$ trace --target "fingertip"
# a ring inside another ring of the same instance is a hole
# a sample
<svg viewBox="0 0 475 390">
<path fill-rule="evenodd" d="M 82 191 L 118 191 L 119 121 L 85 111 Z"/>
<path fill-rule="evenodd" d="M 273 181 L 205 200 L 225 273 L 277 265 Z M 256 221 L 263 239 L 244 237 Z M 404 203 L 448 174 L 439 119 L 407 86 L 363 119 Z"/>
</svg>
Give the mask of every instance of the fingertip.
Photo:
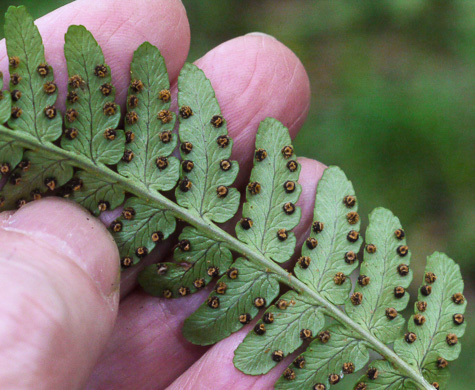
<svg viewBox="0 0 475 390">
<path fill-rule="evenodd" d="M 227 121 L 229 134 L 235 141 L 234 154 L 247 164 L 251 161 L 254 139 L 259 123 L 267 117 L 273 117 L 279 120 L 288 127 L 291 135 L 295 136 L 302 125 L 307 115 L 310 101 L 310 85 L 308 76 L 300 60 L 290 49 L 273 37 L 260 33 L 252 33 L 226 42 L 212 50 L 195 62 L 211 81 L 224 115 Z"/>
<path fill-rule="evenodd" d="M 21 233 L 51 247 L 62 255 L 74 261 L 94 282 L 106 300 L 114 299 L 118 290 L 120 267 L 118 249 L 112 237 L 102 223 L 79 205 L 64 199 L 50 197 L 37 201 L 29 203 L 3 221 L 2 230 Z"/>
<path fill-rule="evenodd" d="M 148 41 L 159 48 L 165 59 L 169 75 L 171 81 L 175 80 L 188 55 L 190 39 L 190 30 L 185 8 L 180 0 L 135 0 L 131 2 L 127 0 L 77 0 L 58 9 L 46 15 L 35 22 L 42 36 L 44 45 L 47 62 L 52 65 L 55 73 L 55 80 L 59 87 L 59 94 L 57 106 L 62 109 L 64 105 L 68 75 L 63 51 L 64 37 L 70 24 L 84 25 L 94 36 L 103 50 L 106 62 L 111 68 L 112 80 L 117 92 L 117 102 L 123 105 L 126 97 L 128 84 L 130 80 L 130 64 L 134 52 L 143 42 Z M 0 64 L 3 69 L 8 69 L 8 61 L 5 48 L 5 40 L 0 42 Z"/>
</svg>

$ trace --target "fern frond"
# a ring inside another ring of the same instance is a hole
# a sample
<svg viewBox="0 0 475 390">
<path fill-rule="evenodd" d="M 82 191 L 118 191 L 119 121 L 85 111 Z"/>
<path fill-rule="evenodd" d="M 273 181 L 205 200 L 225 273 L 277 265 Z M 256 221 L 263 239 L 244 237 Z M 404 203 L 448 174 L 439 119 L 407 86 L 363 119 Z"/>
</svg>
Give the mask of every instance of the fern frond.
<svg viewBox="0 0 475 390">
<path fill-rule="evenodd" d="M 71 26 L 66 36 L 65 53 L 68 67 L 69 87 L 61 141 L 62 118 L 54 106 L 57 94 L 51 67 L 45 63 L 44 50 L 38 30 L 24 8 L 10 7 L 6 17 L 12 92 L 2 91 L 0 104 L 0 130 L 0 170 L 8 179 L 0 197 L 0 210 L 14 209 L 45 195 L 60 195 L 74 199 L 95 214 L 122 206 L 122 215 L 109 227 L 118 245 L 124 269 L 138 262 L 175 231 L 178 219 L 190 225 L 181 231 L 172 262 L 149 266 L 139 274 L 139 281 L 147 292 L 168 298 L 186 296 L 218 280 L 208 298 L 185 322 L 184 335 L 195 344 L 211 345 L 253 322 L 252 329 L 235 352 L 234 365 L 246 374 L 265 374 L 290 354 L 295 354 L 295 361 L 284 370 L 275 388 L 325 390 L 366 366 L 372 350 L 381 358 L 369 363 L 369 371 L 356 382 L 355 389 L 434 389 L 447 383 L 447 363 L 457 358 L 465 326 L 463 314 L 466 305 L 459 267 L 444 254 L 436 253 L 428 258 L 425 280 L 407 330 L 401 313 L 409 299 L 406 290 L 413 276 L 409 268 L 410 253 L 399 220 L 389 211 L 378 207 L 370 216 L 364 257 L 353 293 L 350 275 L 358 266 L 357 255 L 362 243 L 356 196 L 351 183 L 338 167 L 327 168 L 317 188 L 313 225 L 293 271 L 280 266 L 293 257 L 297 239 L 292 231 L 300 221 L 300 209 L 296 206 L 301 190 L 298 180 L 300 171 L 287 129 L 278 120 L 267 118 L 258 128 L 253 168 L 235 238 L 218 225 L 236 216 L 241 196 L 232 185 L 239 171 L 237 162 L 230 160 L 232 143 L 210 82 L 196 66 L 186 63 L 178 80 L 179 134 L 174 133 L 175 114 L 170 111 L 170 86 L 165 64 L 158 49 L 144 42 L 133 56 L 124 131 L 119 129 L 120 113 L 105 56 L 90 32 L 81 26 Z M 172 155 L 180 137 L 181 162 Z M 160 192 L 175 189 L 176 202 Z M 325 327 L 325 316 L 333 322 Z"/>
</svg>

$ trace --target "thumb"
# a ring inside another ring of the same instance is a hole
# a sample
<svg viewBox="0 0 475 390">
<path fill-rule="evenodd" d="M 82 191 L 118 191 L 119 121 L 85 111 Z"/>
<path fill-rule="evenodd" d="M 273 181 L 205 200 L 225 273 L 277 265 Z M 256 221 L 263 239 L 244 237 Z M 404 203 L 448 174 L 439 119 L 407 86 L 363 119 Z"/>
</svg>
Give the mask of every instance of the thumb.
<svg viewBox="0 0 475 390">
<path fill-rule="evenodd" d="M 83 385 L 96 362 L 113 328 L 118 306 L 119 262 L 118 252 L 112 238 L 102 224 L 79 206 L 62 199 L 49 198 L 27 204 L 15 213 L 0 214 L 0 285 L 3 293 L 0 302 L 0 389 L 77 389 Z"/>
</svg>

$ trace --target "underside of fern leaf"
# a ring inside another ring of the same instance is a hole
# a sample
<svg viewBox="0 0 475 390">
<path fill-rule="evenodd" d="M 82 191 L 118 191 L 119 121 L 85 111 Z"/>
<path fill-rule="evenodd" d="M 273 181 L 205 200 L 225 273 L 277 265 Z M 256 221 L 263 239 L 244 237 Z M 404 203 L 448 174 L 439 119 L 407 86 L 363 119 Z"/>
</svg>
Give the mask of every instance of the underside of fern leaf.
<svg viewBox="0 0 475 390">
<path fill-rule="evenodd" d="M 234 364 L 242 372 L 253 375 L 265 374 L 289 355 L 294 355 L 275 388 L 326 390 L 369 365 L 367 371 L 355 381 L 354 389 L 430 389 L 447 387 L 447 365 L 461 353 L 459 340 L 465 329 L 464 312 L 466 304 L 459 267 L 445 255 L 437 252 L 430 256 L 413 315 L 407 325 L 401 314 L 410 299 L 406 290 L 411 283 L 410 254 L 400 222 L 389 210 L 378 208 L 370 214 L 360 271 L 354 287 L 351 276 L 358 267 L 358 255 L 363 242 L 354 188 L 340 168 L 328 167 L 318 185 L 312 225 L 294 264 L 297 238 L 293 232 L 302 214 L 297 204 L 302 189 L 298 183 L 300 169 L 287 128 L 273 118 L 264 119 L 257 131 L 253 167 L 243 201 L 238 189 L 232 187 L 240 167 L 231 158 L 233 144 L 209 79 L 195 65 L 185 64 L 178 81 L 178 115 L 171 111 L 171 91 L 165 63 L 157 47 L 144 42 L 134 54 L 123 129 L 118 129 L 121 117 L 109 68 L 99 45 L 83 26 L 71 26 L 64 40 L 69 82 L 64 120 L 56 108 L 57 89 L 51 68 L 46 62 L 40 34 L 24 7 L 10 7 L 6 16 L 6 36 L 10 67 L 10 90 L 0 94 L 0 171 L 8 179 L 0 195 L 0 210 L 15 209 L 49 194 L 72 198 L 95 214 L 122 207 L 121 215 L 109 226 L 120 251 L 123 268 L 136 264 L 177 229 L 177 219 L 188 224 L 181 230 L 172 261 L 146 267 L 139 275 L 139 282 L 148 293 L 169 299 L 187 295 L 208 287 L 210 296 L 185 322 L 183 333 L 188 340 L 199 345 L 210 345 L 247 326 L 249 333 L 235 352 Z M 235 237 L 218 225 L 228 222 L 236 216 Z M 370 362 L 370 350 L 380 357 Z"/>
</svg>

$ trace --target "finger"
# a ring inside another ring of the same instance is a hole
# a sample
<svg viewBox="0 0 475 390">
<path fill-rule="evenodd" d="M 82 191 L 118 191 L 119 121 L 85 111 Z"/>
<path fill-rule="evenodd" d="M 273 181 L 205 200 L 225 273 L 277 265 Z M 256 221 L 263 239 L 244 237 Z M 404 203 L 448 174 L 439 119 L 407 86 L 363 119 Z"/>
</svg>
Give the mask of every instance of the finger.
<svg viewBox="0 0 475 390">
<path fill-rule="evenodd" d="M 88 384 L 89 389 L 129 388 L 134 385 L 138 388 L 165 388 L 180 374 L 192 365 L 207 349 L 193 345 L 184 340 L 181 330 L 184 321 L 205 299 L 208 292 L 204 292 L 176 300 L 159 299 L 145 295 L 140 292 L 133 292 L 124 302 L 121 308 L 114 334 L 105 351 Z M 300 205 L 304 216 L 296 231 L 297 237 L 307 237 L 311 223 L 317 183 L 323 172 L 324 166 L 316 161 L 308 159 L 299 159 L 302 167 L 300 178 L 302 189 Z"/>
<path fill-rule="evenodd" d="M 181 330 L 184 320 L 202 303 L 209 292 L 203 291 L 188 297 L 174 300 L 159 299 L 137 292 L 127 297 L 121 304 L 119 315 L 111 340 L 89 380 L 86 389 L 97 390 L 120 389 L 164 389 L 187 368 L 200 358 L 207 348 L 193 345 L 185 340 Z"/>
<path fill-rule="evenodd" d="M 260 122 L 267 117 L 275 117 L 288 127 L 292 136 L 296 135 L 306 117 L 310 101 L 310 89 L 308 77 L 302 63 L 293 52 L 275 38 L 261 34 L 249 34 L 244 36 L 227 41 L 209 52 L 203 57 L 196 61 L 196 65 L 202 69 L 210 80 L 215 92 L 223 114 L 226 119 L 229 133 L 234 140 L 232 157 L 239 161 L 240 173 L 235 185 L 241 187 L 249 175 L 254 151 L 255 136 Z M 144 263 L 125 272 L 122 289 L 124 296 L 135 286 L 136 275 L 143 267 Z M 163 261 L 166 251 L 161 249 L 159 256 L 153 258 L 153 262 Z"/>
<path fill-rule="evenodd" d="M 109 337 L 116 317 L 118 302 L 119 259 L 116 247 L 110 235 L 100 222 L 79 206 L 65 200 L 49 198 L 28 204 L 15 213 L 2 218 L 0 225 L 0 284 L 2 288 L 2 299 L 0 305 L 0 388 L 5 389 L 33 388 L 38 389 L 77 389 L 83 385 Z"/>
<path fill-rule="evenodd" d="M 207 351 L 198 361 L 168 387 L 167 390 L 174 390 L 204 388 L 204 384 L 212 383 L 214 389 L 224 389 L 231 388 L 234 390 L 269 390 L 273 389 L 275 383 L 289 362 L 286 360 L 265 375 L 259 376 L 246 375 L 235 368 L 233 364 L 234 351 L 242 341 L 251 327 L 247 325 L 246 329 L 239 332 L 220 342 Z"/>
<path fill-rule="evenodd" d="M 171 81 L 175 80 L 188 55 L 190 35 L 188 22 L 185 10 L 180 0 L 136 0 L 132 2 L 128 0 L 78 0 L 52 12 L 36 21 L 44 42 L 47 62 L 54 67 L 56 81 L 59 87 L 58 107 L 63 110 L 67 85 L 67 72 L 63 49 L 64 43 L 64 36 L 69 26 L 75 24 L 84 25 L 94 36 L 103 49 L 107 64 L 111 67 L 112 79 L 117 91 L 117 100 L 120 104 L 124 105 L 130 78 L 130 64 L 133 53 L 143 41 L 148 41 L 159 48 L 165 59 Z M 0 44 L 0 69 L 8 69 L 8 62 L 4 39 Z"/>
<path fill-rule="evenodd" d="M 234 139 L 233 156 L 239 161 L 241 178 L 248 175 L 254 151 L 255 136 L 260 122 L 268 117 L 274 117 L 288 127 L 292 138 L 297 134 L 306 118 L 310 102 L 310 85 L 306 71 L 297 56 L 288 48 L 273 37 L 259 33 L 253 33 L 226 42 L 217 47 L 196 62 L 210 80 L 227 123 L 230 137 Z"/>
</svg>

